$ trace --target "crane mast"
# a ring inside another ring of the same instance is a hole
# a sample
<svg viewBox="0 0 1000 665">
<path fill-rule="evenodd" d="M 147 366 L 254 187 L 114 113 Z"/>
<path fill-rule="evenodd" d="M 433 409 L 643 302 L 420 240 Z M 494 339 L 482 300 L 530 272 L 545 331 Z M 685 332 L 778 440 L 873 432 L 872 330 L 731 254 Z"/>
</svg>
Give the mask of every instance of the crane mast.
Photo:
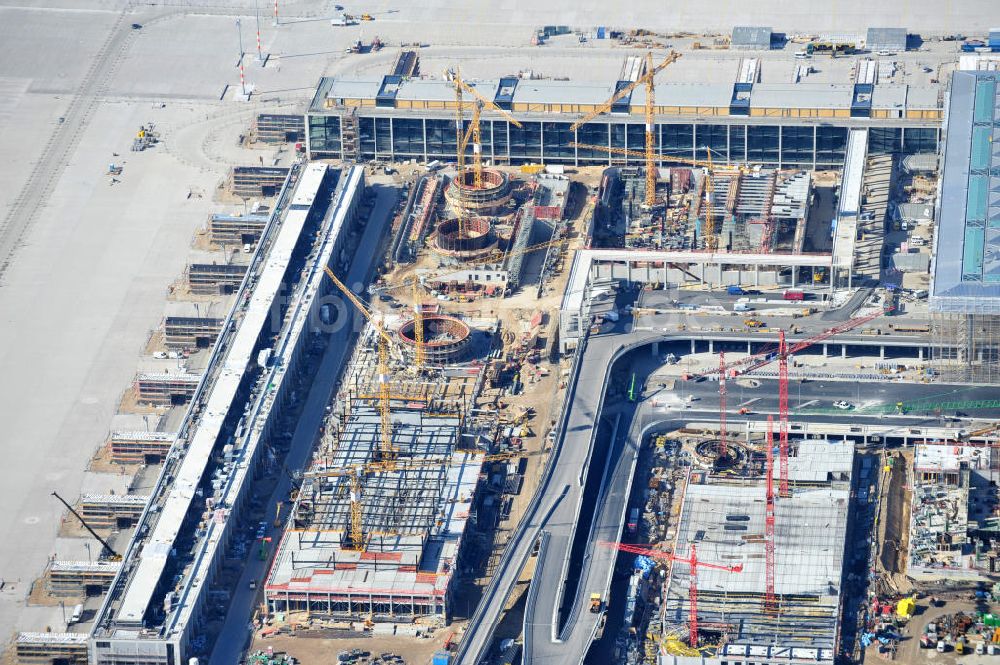
<svg viewBox="0 0 1000 665">
<path fill-rule="evenodd" d="M 719 393 L 720 409 L 718 455 L 718 460 L 723 460 L 727 455 L 727 400 L 726 369 L 725 356 L 724 352 L 720 351 L 719 356 Z"/>
<path fill-rule="evenodd" d="M 766 590 L 764 608 L 766 612 L 777 612 L 777 606 L 775 592 L 775 527 L 774 484 L 773 480 L 774 472 L 774 464 L 773 453 L 774 443 L 773 418 L 769 415 L 766 437 L 766 504 L 765 527 L 765 586 Z"/>
<path fill-rule="evenodd" d="M 789 496 L 788 475 L 788 459 L 789 449 L 788 436 L 789 432 L 788 413 L 788 350 L 783 329 L 779 334 L 779 428 L 780 440 L 779 455 L 780 477 L 780 496 L 785 497 Z"/>
</svg>

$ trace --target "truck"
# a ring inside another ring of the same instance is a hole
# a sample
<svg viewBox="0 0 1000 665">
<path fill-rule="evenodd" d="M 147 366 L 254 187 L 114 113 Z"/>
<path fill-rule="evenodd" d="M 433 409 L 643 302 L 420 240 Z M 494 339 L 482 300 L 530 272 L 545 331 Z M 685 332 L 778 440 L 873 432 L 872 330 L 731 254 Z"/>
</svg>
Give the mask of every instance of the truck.
<svg viewBox="0 0 1000 665">
<path fill-rule="evenodd" d="M 727 286 L 727 295 L 745 295 L 745 291 L 739 286 Z"/>
<path fill-rule="evenodd" d="M 789 289 L 783 292 L 782 298 L 787 301 L 801 301 L 805 299 L 805 293 L 800 290 Z"/>
<path fill-rule="evenodd" d="M 746 312 L 751 311 L 755 308 L 748 303 L 744 302 L 738 302 L 734 304 L 733 311 L 736 312 Z"/>
<path fill-rule="evenodd" d="M 629 533 L 634 534 L 638 531 L 639 511 L 639 507 L 633 507 L 630 512 L 628 521 L 627 526 Z"/>
<path fill-rule="evenodd" d="M 764 322 L 756 318 L 744 319 L 744 325 L 749 328 L 761 328 L 765 326 Z"/>
<path fill-rule="evenodd" d="M 592 593 L 590 596 L 590 613 L 597 613 L 601 612 L 603 603 L 602 602 L 601 595 L 598 593 Z"/>
</svg>

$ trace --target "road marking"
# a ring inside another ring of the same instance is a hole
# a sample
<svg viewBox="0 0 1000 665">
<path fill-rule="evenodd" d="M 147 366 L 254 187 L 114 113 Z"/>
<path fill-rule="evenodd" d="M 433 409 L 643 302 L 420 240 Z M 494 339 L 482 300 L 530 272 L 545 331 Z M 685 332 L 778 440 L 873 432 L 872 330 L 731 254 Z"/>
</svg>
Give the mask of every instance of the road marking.
<svg viewBox="0 0 1000 665">
<path fill-rule="evenodd" d="M 793 408 L 804 408 L 814 404 L 818 402 L 818 400 L 814 399 L 813 399 L 800 404 Z"/>
<path fill-rule="evenodd" d="M 748 400 L 739 404 L 738 407 L 743 407 L 748 406 L 760 400 L 762 398 L 758 397 L 756 397 Z"/>
</svg>

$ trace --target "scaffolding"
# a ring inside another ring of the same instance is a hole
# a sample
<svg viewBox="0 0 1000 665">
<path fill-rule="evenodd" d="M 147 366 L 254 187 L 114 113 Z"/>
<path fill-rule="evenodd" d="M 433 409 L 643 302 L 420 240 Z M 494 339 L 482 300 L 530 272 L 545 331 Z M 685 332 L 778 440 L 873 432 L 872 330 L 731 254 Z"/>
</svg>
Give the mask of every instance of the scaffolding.
<svg viewBox="0 0 1000 665">
<path fill-rule="evenodd" d="M 183 372 L 176 373 L 139 373 L 134 382 L 136 397 L 139 402 L 160 406 L 173 406 L 185 404 L 194 395 L 200 380 L 200 375 Z"/>
<path fill-rule="evenodd" d="M 53 596 L 66 597 L 71 597 L 99 595 L 107 592 L 120 567 L 120 562 L 112 561 L 52 561 L 49 568 L 49 590 Z"/>
<path fill-rule="evenodd" d="M 932 369 L 947 383 L 982 383 L 993 384 L 1000 383 L 1000 312 L 977 311 L 963 312 L 931 311 L 931 351 Z"/>
<path fill-rule="evenodd" d="M 257 242 L 262 234 L 268 219 L 268 214 L 256 214 L 252 213 L 244 215 L 212 214 L 209 219 L 208 228 L 211 240 L 214 244 L 248 244 Z"/>
<path fill-rule="evenodd" d="M 259 113 L 253 120 L 251 126 L 251 135 L 252 141 L 273 144 L 304 141 L 305 133 L 305 119 L 303 115 L 291 114 L 275 114 Z"/>
<path fill-rule="evenodd" d="M 85 665 L 88 661 L 88 633 L 19 632 L 15 639 L 15 650 L 18 663 L 26 664 L 33 663 L 48 665 L 59 663 L 67 665 Z"/>
<path fill-rule="evenodd" d="M 118 529 L 126 529 L 137 523 L 147 502 L 150 497 L 141 495 L 119 494 L 104 495 L 98 494 L 84 494 L 80 497 L 79 510 L 83 519 L 93 528 Z"/>
<path fill-rule="evenodd" d="M 232 167 L 228 181 L 229 188 L 235 196 L 247 199 L 261 197 L 271 197 L 276 195 L 282 187 L 290 170 L 286 167 L 246 166 L 241 167 Z"/>
<path fill-rule="evenodd" d="M 165 459 L 177 437 L 175 433 L 140 431 L 112 431 L 109 438 L 109 445 L 112 461 L 121 464 L 157 464 Z"/>
</svg>

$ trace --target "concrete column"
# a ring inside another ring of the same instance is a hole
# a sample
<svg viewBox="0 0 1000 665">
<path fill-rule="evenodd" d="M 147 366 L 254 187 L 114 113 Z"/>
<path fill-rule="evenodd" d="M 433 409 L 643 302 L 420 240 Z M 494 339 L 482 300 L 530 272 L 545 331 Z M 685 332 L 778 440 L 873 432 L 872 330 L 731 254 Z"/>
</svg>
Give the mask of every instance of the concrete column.
<svg viewBox="0 0 1000 665">
<path fill-rule="evenodd" d="M 754 286 L 759 288 L 760 284 L 760 265 L 758 264 L 754 266 Z"/>
<path fill-rule="evenodd" d="M 918 359 L 922 361 L 924 360 L 924 347 L 918 347 Z"/>
<path fill-rule="evenodd" d="M 822 354 L 824 358 L 828 357 L 828 345 L 827 343 L 823 343 L 822 348 Z"/>
<path fill-rule="evenodd" d="M 709 348 L 708 349 L 709 353 L 714 353 L 714 340 L 710 339 L 708 343 L 709 344 Z"/>
<path fill-rule="evenodd" d="M 658 356 L 659 354 L 659 342 L 657 341 L 652 344 L 652 355 L 654 356 Z"/>
<path fill-rule="evenodd" d="M 841 347 L 841 357 L 843 358 L 847 358 L 847 351 L 846 344 L 842 344 Z"/>
<path fill-rule="evenodd" d="M 885 347 L 884 345 L 880 345 L 880 359 L 883 360 L 885 359 Z"/>
<path fill-rule="evenodd" d="M 747 343 L 747 353 L 748 355 L 752 355 L 751 343 L 752 342 L 748 340 Z"/>
<path fill-rule="evenodd" d="M 690 341 L 690 353 L 695 355 L 696 351 L 696 343 L 695 339 L 692 338 Z"/>
</svg>

